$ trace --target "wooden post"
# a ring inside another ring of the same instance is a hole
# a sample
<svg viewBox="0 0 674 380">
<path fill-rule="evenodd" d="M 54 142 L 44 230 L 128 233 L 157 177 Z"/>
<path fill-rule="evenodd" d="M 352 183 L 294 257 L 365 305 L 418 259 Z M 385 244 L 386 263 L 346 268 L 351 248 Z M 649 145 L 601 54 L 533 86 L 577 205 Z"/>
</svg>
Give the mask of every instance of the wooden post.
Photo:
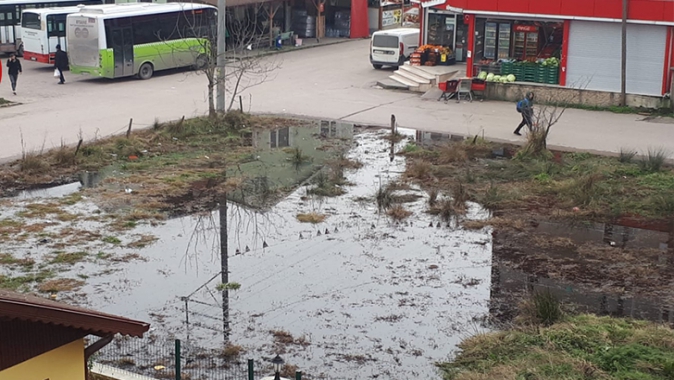
<svg viewBox="0 0 674 380">
<path fill-rule="evenodd" d="M 391 127 L 390 148 L 390 162 L 393 162 L 395 154 L 395 146 L 396 126 L 396 117 L 392 113 L 391 118 Z"/>
<path fill-rule="evenodd" d="M 77 155 L 80 149 L 83 142 L 83 139 L 80 139 L 76 148 L 74 155 L 75 156 Z"/>
<path fill-rule="evenodd" d="M 240 94 L 239 96 L 240 110 L 242 114 L 243 112 L 243 108 L 242 97 Z"/>
<path fill-rule="evenodd" d="M 129 122 L 128 128 L 126 134 L 126 135 L 127 140 L 130 136 L 132 125 L 133 119 L 131 118 Z"/>
</svg>

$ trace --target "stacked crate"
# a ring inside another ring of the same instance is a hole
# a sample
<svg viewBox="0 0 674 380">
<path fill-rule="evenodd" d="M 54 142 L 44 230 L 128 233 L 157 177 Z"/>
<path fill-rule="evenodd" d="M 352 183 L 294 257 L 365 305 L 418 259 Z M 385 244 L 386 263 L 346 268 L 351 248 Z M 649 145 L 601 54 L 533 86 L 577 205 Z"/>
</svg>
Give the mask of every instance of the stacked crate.
<svg viewBox="0 0 674 380">
<path fill-rule="evenodd" d="M 544 79 L 544 83 L 551 84 L 559 84 L 559 67 L 557 66 L 549 66 Z"/>
<path fill-rule="evenodd" d="M 421 53 L 415 52 L 410 55 L 410 64 L 413 66 L 421 66 Z"/>
</svg>

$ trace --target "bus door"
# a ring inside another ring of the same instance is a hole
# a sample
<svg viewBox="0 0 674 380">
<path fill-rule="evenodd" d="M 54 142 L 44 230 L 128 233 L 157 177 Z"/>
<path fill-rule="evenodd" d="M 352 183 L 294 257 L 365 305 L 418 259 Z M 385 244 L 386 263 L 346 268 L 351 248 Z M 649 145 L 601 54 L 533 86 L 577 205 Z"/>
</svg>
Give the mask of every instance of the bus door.
<svg viewBox="0 0 674 380">
<path fill-rule="evenodd" d="M 135 74 L 134 66 L 133 39 L 132 27 L 111 27 L 112 39 L 112 43 L 114 62 L 114 77 L 130 76 Z"/>
<path fill-rule="evenodd" d="M 65 29 L 67 14 L 55 14 L 47 16 L 47 31 L 48 41 L 49 63 L 53 63 L 56 50 L 56 45 L 60 45 L 62 49 L 67 52 L 66 32 Z"/>
<path fill-rule="evenodd" d="M 2 6 L 0 3 L 0 51 L 5 52 L 13 52 L 16 50 L 15 39 L 15 27 L 18 21 L 16 18 L 16 10 L 15 5 L 7 6 Z"/>
</svg>

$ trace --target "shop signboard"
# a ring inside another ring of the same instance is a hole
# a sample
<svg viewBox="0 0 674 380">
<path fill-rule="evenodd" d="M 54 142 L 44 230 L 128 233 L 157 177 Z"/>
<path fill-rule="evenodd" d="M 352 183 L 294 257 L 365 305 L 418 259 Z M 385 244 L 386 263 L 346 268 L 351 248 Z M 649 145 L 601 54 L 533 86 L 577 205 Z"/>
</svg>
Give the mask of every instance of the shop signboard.
<svg viewBox="0 0 674 380">
<path fill-rule="evenodd" d="M 538 32 L 538 28 L 537 26 L 529 25 L 518 25 L 520 24 L 514 26 L 515 33 L 516 32 Z"/>
<path fill-rule="evenodd" d="M 402 15 L 402 9 L 396 9 L 394 10 L 388 10 L 382 12 L 382 27 L 384 28 L 399 25 L 401 25 Z"/>
</svg>

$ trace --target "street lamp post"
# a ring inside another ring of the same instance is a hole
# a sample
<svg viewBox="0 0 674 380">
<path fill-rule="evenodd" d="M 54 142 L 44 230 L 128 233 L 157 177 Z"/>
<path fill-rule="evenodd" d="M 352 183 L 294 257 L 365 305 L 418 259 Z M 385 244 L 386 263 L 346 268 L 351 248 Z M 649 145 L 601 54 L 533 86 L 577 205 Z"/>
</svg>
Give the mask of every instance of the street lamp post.
<svg viewBox="0 0 674 380">
<path fill-rule="evenodd" d="M 284 363 L 284 360 L 278 355 L 276 355 L 272 360 L 272 365 L 273 363 L 275 373 L 274 380 L 281 380 L 280 375 L 281 369 Z"/>
</svg>

